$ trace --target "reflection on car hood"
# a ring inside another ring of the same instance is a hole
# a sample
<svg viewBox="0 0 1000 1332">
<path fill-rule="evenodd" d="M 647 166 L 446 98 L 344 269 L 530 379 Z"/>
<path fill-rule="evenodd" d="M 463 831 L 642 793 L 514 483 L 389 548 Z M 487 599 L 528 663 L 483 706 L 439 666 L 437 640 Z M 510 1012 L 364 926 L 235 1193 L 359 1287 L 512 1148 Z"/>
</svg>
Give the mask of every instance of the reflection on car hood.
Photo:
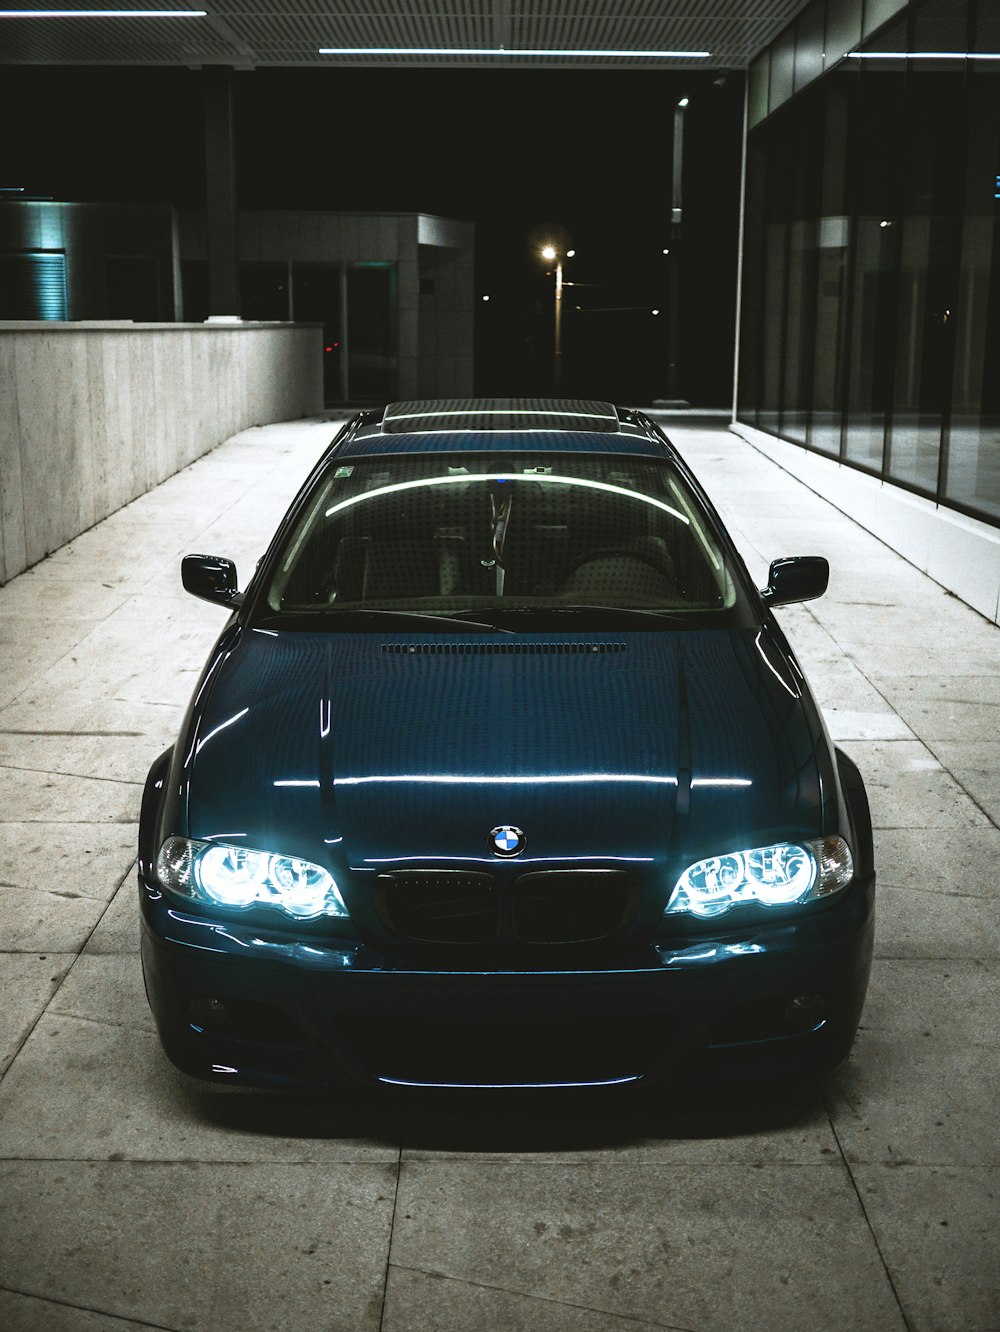
<svg viewBox="0 0 1000 1332">
<path fill-rule="evenodd" d="M 786 836 L 814 836 L 821 828 L 821 793 L 809 711 L 802 706 L 802 680 L 763 631 L 719 630 L 522 636 L 280 633 L 250 629 L 236 642 L 203 697 L 185 742 L 189 834 L 358 867 L 429 861 L 495 863 L 486 841 L 492 827 L 509 823 L 524 830 L 528 845 L 519 862 L 662 861 L 669 844 L 681 842 L 692 857 Z"/>
</svg>

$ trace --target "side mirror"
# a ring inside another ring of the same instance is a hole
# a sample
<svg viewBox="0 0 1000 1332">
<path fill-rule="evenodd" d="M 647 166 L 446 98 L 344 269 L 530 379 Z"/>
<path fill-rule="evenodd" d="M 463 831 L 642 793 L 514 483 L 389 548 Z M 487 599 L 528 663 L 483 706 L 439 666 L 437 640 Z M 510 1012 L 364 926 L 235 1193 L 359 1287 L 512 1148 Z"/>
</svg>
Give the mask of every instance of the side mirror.
<svg viewBox="0 0 1000 1332">
<path fill-rule="evenodd" d="M 772 606 L 801 602 L 819 597 L 827 590 L 829 579 L 829 564 L 826 558 L 815 556 L 787 557 L 773 561 L 770 566 L 768 585 L 759 593 L 766 604 Z"/>
<path fill-rule="evenodd" d="M 181 567 L 182 584 L 186 591 L 202 599 L 234 609 L 243 604 L 243 595 L 238 591 L 237 570 L 234 562 L 224 557 L 191 554 L 183 557 Z"/>
</svg>

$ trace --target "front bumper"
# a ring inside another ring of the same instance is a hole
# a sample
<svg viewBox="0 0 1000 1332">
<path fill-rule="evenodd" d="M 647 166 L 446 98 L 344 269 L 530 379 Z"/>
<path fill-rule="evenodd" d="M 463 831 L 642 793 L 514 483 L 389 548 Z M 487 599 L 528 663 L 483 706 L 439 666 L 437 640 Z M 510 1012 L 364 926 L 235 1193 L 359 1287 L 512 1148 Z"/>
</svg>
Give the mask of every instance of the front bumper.
<svg viewBox="0 0 1000 1332">
<path fill-rule="evenodd" d="M 179 1068 L 196 1077 L 262 1086 L 323 1086 L 346 1081 L 366 1085 L 513 1087 L 594 1086 L 655 1082 L 700 1069 L 747 1064 L 823 1068 L 839 1062 L 850 1049 L 865 997 L 872 955 L 874 880 L 856 885 L 824 909 L 749 930 L 660 942 L 626 956 L 525 964 L 503 970 L 458 958 L 453 962 L 404 960 L 351 940 L 299 939 L 189 912 L 140 880 L 143 967 L 147 992 L 165 1052 Z"/>
</svg>

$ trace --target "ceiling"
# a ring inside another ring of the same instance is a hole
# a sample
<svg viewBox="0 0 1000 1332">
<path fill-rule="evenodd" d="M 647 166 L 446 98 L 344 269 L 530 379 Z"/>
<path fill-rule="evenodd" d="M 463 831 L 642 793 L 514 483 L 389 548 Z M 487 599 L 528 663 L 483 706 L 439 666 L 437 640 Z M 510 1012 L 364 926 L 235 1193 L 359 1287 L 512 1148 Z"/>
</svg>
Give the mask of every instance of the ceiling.
<svg viewBox="0 0 1000 1332">
<path fill-rule="evenodd" d="M 130 18 L 0 18 L 0 63 L 9 65 L 176 66 L 228 65 L 237 68 L 352 65 L 357 66 L 522 67 L 741 69 L 802 9 L 806 0 L 68 0 L 47 0 L 66 8 L 122 7 L 207 9 L 206 17 Z M 389 47 L 546 52 L 538 55 L 382 54 Z M 634 58 L 615 52 L 709 51 L 708 59 L 675 56 Z M 320 47 L 379 48 L 379 53 L 320 55 Z M 46 0 L 23 0 L 26 8 L 43 9 Z"/>
</svg>

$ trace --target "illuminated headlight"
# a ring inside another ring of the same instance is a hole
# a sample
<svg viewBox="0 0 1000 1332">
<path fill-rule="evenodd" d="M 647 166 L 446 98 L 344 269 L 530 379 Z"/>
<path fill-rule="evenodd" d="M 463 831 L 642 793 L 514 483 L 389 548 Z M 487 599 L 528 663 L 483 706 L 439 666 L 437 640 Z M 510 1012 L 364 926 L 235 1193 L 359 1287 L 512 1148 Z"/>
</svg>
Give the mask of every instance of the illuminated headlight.
<svg viewBox="0 0 1000 1332">
<path fill-rule="evenodd" d="M 702 860 L 688 867 L 679 878 L 668 903 L 665 914 L 689 913 L 701 918 L 715 917 L 741 905 L 755 903 L 768 907 L 785 907 L 837 893 L 851 882 L 854 872 L 852 856 L 847 844 L 841 837 L 826 837 L 798 844 L 784 843 L 731 853 Z"/>
<path fill-rule="evenodd" d="M 157 876 L 165 888 L 183 896 L 229 907 L 244 908 L 260 905 L 274 907 L 297 919 L 310 919 L 322 916 L 346 918 L 349 914 L 333 878 L 325 869 L 305 860 L 246 848 L 171 837 L 163 845 L 157 859 Z"/>
</svg>

